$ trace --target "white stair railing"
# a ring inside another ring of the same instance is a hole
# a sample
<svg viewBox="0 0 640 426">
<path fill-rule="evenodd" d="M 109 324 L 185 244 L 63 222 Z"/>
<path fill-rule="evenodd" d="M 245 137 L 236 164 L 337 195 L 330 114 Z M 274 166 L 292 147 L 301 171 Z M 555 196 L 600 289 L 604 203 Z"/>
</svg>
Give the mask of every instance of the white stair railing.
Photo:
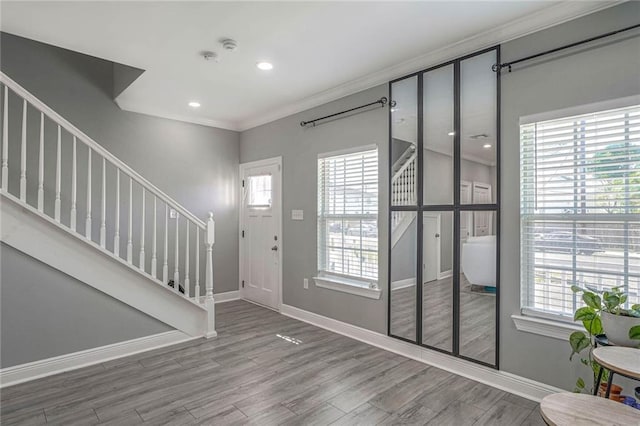
<svg viewBox="0 0 640 426">
<path fill-rule="evenodd" d="M 215 335 L 214 314 L 212 249 L 214 242 L 214 221 L 211 212 L 206 223 L 195 216 L 166 194 L 156 187 L 6 75 L 0 71 L 0 89 L 3 97 L 2 108 L 1 194 L 14 201 L 32 207 L 37 214 L 51 217 L 60 225 L 67 228 L 77 237 L 87 240 L 103 252 L 126 262 L 135 269 L 167 289 L 169 264 L 173 267 L 173 290 L 176 294 L 208 309 L 207 336 Z M 203 300 L 200 296 L 200 231 L 205 235 L 203 242 L 206 246 L 205 295 Z M 82 207 L 79 201 L 78 183 L 86 183 L 84 232 L 80 234 L 77 217 Z M 121 258 L 121 210 L 126 212 L 126 259 Z M 37 143 L 37 170 L 29 171 L 28 144 Z M 162 272 L 158 274 L 158 233 L 159 227 L 164 239 Z M 15 126 L 16 120 L 10 113 L 10 107 L 16 99 L 21 101 L 20 126 Z M 93 232 L 94 222 L 93 202 L 99 197 L 99 216 L 95 222 L 97 232 Z M 47 141 L 55 143 L 55 155 L 47 155 Z M 121 177 L 128 189 L 127 200 L 121 196 Z M 19 163 L 16 170 L 18 185 L 11 185 L 14 175 L 10 166 Z M 47 180 L 46 170 L 56 170 L 54 183 Z M 194 297 L 190 297 L 190 286 L 192 276 L 195 282 Z M 145 232 L 148 228 L 151 233 L 151 247 L 145 247 L 148 237 Z M 37 112 L 38 120 L 30 127 L 29 118 L 34 116 L 33 111 Z M 77 154 L 81 145 L 87 153 L 83 160 Z M 146 260 L 146 249 L 151 251 L 150 266 Z M 35 206 L 30 195 L 30 188 L 36 193 Z M 69 207 L 69 216 L 63 216 L 62 207 Z M 140 238 L 136 248 L 134 237 L 134 229 Z M 195 259 L 189 257 L 195 241 Z M 19 159 L 13 159 L 8 156 L 19 151 Z M 158 222 L 158 210 L 166 216 Z M 169 250 L 171 240 L 173 248 L 173 262 Z M 19 150 L 12 149 L 15 142 L 20 144 Z M 13 138 L 13 132 L 20 132 L 19 138 Z M 153 206 L 153 212 L 149 215 L 147 206 Z M 139 252 L 134 260 L 134 249 Z M 196 238 L 189 239 L 192 232 Z M 111 182 L 107 176 L 115 177 Z"/>
<path fill-rule="evenodd" d="M 398 170 L 393 174 L 391 184 L 391 201 L 393 206 L 400 206 L 415 205 L 416 201 L 417 156 L 415 150 L 409 156 L 404 158 L 404 162 L 399 164 Z M 407 216 L 410 212 L 398 211 L 392 212 L 391 228 L 393 233 Z"/>
</svg>

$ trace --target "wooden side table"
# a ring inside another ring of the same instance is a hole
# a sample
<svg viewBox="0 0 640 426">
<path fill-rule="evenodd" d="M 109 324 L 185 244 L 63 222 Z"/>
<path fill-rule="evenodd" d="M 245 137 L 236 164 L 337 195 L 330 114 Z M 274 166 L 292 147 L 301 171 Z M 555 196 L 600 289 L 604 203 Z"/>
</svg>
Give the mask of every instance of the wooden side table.
<svg viewBox="0 0 640 426">
<path fill-rule="evenodd" d="M 557 426 L 592 425 L 596 426 L 631 425 L 640 425 L 640 410 L 635 409 L 618 402 L 586 394 L 566 393 L 557 393 L 545 397 L 540 404 L 540 411 L 544 420 L 548 425 Z"/>
<path fill-rule="evenodd" d="M 610 395 L 611 386 L 614 374 L 618 374 L 636 380 L 640 380 L 640 349 L 616 346 L 603 346 L 593 350 L 592 355 L 593 359 L 600 365 L 600 367 L 595 385 L 594 395 L 597 395 L 603 373 L 603 369 L 609 370 L 608 384 L 605 397 L 607 400 Z"/>
</svg>

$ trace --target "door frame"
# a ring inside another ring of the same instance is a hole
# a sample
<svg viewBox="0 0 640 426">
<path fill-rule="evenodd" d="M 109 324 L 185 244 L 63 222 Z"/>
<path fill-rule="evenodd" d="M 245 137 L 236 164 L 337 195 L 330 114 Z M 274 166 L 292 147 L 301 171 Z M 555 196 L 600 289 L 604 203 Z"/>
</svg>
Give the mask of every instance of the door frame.
<svg viewBox="0 0 640 426">
<path fill-rule="evenodd" d="M 254 301 L 248 300 L 244 297 L 244 290 L 242 286 L 244 260 L 243 256 L 244 250 L 244 240 L 242 233 L 244 226 L 244 206 L 243 193 L 244 189 L 242 183 L 246 169 L 256 167 L 276 165 L 278 166 L 277 182 L 272 182 L 278 189 L 280 198 L 278 208 L 276 211 L 279 215 L 279 220 L 277 221 L 278 247 L 278 276 L 276 285 L 278 294 L 277 299 L 277 306 L 275 309 L 279 312 L 283 304 L 283 254 L 284 242 L 282 233 L 283 227 L 283 213 L 282 170 L 282 156 L 243 163 L 239 164 L 238 196 L 239 204 L 239 227 L 238 231 L 239 247 L 239 261 L 238 290 L 240 299 L 255 303 Z M 273 307 L 265 306 L 266 308 L 273 309 Z"/>
</svg>

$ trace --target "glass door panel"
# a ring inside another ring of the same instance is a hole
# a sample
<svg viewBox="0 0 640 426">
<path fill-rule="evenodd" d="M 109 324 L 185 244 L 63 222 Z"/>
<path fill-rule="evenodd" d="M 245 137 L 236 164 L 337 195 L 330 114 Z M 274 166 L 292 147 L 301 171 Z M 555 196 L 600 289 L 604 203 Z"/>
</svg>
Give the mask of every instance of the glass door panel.
<svg viewBox="0 0 640 426">
<path fill-rule="evenodd" d="M 453 348 L 453 278 L 453 211 L 430 212 L 423 212 L 422 287 L 422 343 L 428 346 L 434 347 L 451 352 Z"/>
<path fill-rule="evenodd" d="M 395 336 L 415 341 L 416 337 L 416 311 L 417 307 L 416 296 L 417 268 L 416 264 L 417 242 L 417 212 L 399 211 L 390 213 L 398 216 L 398 227 L 392 235 L 391 247 L 391 258 L 390 271 L 391 275 L 390 302 L 390 333 Z"/>
<path fill-rule="evenodd" d="M 453 205 L 454 157 L 454 67 L 452 64 L 427 72 L 423 74 L 423 154 L 424 170 L 423 195 L 424 205 Z"/>
<path fill-rule="evenodd" d="M 459 354 L 494 366 L 496 359 L 496 294 L 497 276 L 496 272 L 497 262 L 497 239 L 495 229 L 495 219 L 497 215 L 495 211 L 461 211 L 461 218 L 463 213 L 473 218 L 471 230 L 471 235 L 461 242 L 460 247 L 459 301 L 460 311 L 460 329 Z"/>
<path fill-rule="evenodd" d="M 461 159 L 460 167 L 461 181 L 461 204 L 496 204 L 497 170 L 497 82 L 496 75 L 490 67 L 497 62 L 496 51 L 494 50 L 460 61 L 460 135 Z M 465 182 L 470 184 L 471 197 L 465 192 L 470 190 L 463 186 Z"/>
<path fill-rule="evenodd" d="M 391 206 L 415 206 L 417 202 L 418 155 L 417 148 L 418 140 L 417 123 L 418 108 L 417 75 L 392 84 L 391 91 L 391 165 Z"/>
</svg>

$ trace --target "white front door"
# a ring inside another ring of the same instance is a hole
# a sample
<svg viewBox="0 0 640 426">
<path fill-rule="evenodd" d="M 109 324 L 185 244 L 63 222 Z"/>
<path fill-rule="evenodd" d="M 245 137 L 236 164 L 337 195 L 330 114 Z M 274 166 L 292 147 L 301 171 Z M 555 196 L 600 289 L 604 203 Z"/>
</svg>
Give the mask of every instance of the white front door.
<svg viewBox="0 0 640 426">
<path fill-rule="evenodd" d="M 492 235 L 492 212 L 482 211 L 474 212 L 474 235 L 477 236 Z M 483 183 L 475 182 L 473 184 L 473 200 L 474 204 L 491 204 L 492 202 L 491 185 Z"/>
<path fill-rule="evenodd" d="M 281 278 L 280 270 L 282 245 L 280 228 L 281 224 L 281 160 L 278 158 L 251 163 L 241 164 L 240 168 L 243 187 L 241 193 L 240 277 L 241 285 L 240 291 L 243 298 L 250 300 L 271 308 L 278 309 L 280 304 Z"/>
<path fill-rule="evenodd" d="M 429 215 L 426 212 L 423 217 L 423 284 L 437 279 L 440 268 L 439 252 L 440 250 L 440 222 L 438 214 Z"/>
</svg>

